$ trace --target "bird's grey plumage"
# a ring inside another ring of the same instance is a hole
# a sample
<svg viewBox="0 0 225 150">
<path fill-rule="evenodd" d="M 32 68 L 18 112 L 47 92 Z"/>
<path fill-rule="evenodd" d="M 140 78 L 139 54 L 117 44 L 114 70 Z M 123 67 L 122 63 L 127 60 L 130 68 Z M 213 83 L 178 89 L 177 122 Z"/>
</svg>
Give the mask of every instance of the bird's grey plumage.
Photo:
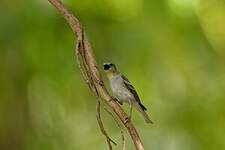
<svg viewBox="0 0 225 150">
<path fill-rule="evenodd" d="M 131 108 L 130 109 L 130 115 L 131 117 L 132 106 L 133 106 L 142 114 L 144 118 L 147 123 L 152 123 L 152 122 L 149 117 L 145 111 L 148 110 L 142 104 L 136 91 L 129 81 L 125 76 L 120 73 L 118 73 L 110 78 L 110 85 L 114 96 L 118 99 L 123 102 L 125 102 L 129 103 Z"/>
<path fill-rule="evenodd" d="M 134 97 L 132 93 L 127 89 L 124 83 L 124 81 L 121 75 L 122 74 L 118 74 L 114 76 L 110 79 L 110 85 L 114 96 L 120 100 L 124 102 L 128 102 L 128 99 L 134 99 Z"/>
<path fill-rule="evenodd" d="M 122 105 L 122 102 L 126 102 L 128 103 L 130 107 L 129 116 L 127 119 L 127 122 L 130 118 L 131 119 L 132 110 L 133 106 L 141 113 L 147 123 L 152 123 L 148 115 L 145 111 L 148 110 L 142 104 L 136 91 L 127 78 L 118 71 L 116 66 L 114 64 L 110 63 L 104 63 L 103 67 L 105 72 L 106 72 L 108 79 L 109 77 L 110 84 L 114 97 L 116 97 L 116 100 L 120 102 Z"/>
</svg>

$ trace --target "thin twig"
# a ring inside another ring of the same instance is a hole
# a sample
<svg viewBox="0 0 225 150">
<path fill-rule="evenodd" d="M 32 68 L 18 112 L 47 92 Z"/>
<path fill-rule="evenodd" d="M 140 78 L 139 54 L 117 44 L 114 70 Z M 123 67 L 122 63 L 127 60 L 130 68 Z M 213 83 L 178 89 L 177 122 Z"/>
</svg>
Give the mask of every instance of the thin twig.
<svg viewBox="0 0 225 150">
<path fill-rule="evenodd" d="M 101 119 L 101 114 L 100 116 L 101 112 L 101 105 L 100 101 L 97 101 L 96 113 L 96 117 L 101 131 L 106 138 L 108 145 L 110 150 L 112 150 L 112 146 L 111 143 L 114 143 L 112 144 L 117 145 L 116 142 L 113 141 L 108 135 L 105 129 Z"/>
<path fill-rule="evenodd" d="M 124 125 L 127 129 L 128 130 L 130 135 L 137 150 L 143 150 L 144 148 L 140 138 L 137 131 L 131 121 L 127 122 L 125 119 L 129 117 L 127 115 L 119 105 L 113 99 L 109 94 L 109 93 L 105 87 L 96 62 L 91 46 L 82 27 L 82 26 L 76 17 L 71 13 L 68 10 L 61 2 L 60 0 L 48 0 L 59 12 L 65 19 L 70 26 L 72 30 L 77 37 L 77 39 L 76 54 L 80 54 L 81 59 L 77 60 L 82 62 L 78 63 L 80 66 L 80 69 L 86 82 L 90 88 L 93 94 L 99 97 L 103 103 L 109 106 Z"/>
<path fill-rule="evenodd" d="M 120 129 L 122 144 L 122 150 L 125 150 L 126 148 L 126 142 L 125 135 L 123 127 L 119 121 L 117 120 L 116 119 L 112 113 L 107 109 L 104 107 L 105 111 L 109 113 L 112 117 L 116 123 L 119 129 Z"/>
</svg>

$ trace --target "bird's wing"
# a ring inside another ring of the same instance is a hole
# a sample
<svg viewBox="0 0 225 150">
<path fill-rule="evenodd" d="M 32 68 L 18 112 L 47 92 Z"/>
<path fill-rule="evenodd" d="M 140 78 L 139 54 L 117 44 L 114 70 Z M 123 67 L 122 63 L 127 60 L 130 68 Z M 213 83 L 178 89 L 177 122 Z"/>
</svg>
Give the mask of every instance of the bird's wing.
<svg viewBox="0 0 225 150">
<path fill-rule="evenodd" d="M 124 82 L 124 84 L 127 88 L 133 95 L 135 99 L 139 104 L 142 108 L 143 110 L 147 110 L 147 108 L 142 104 L 138 95 L 135 89 L 127 78 L 123 75 L 122 74 L 122 78 Z"/>
<path fill-rule="evenodd" d="M 123 75 L 122 76 L 123 80 L 125 85 L 130 92 L 131 92 L 137 101 L 138 102 L 140 103 L 140 99 L 135 89 L 127 78 Z"/>
</svg>

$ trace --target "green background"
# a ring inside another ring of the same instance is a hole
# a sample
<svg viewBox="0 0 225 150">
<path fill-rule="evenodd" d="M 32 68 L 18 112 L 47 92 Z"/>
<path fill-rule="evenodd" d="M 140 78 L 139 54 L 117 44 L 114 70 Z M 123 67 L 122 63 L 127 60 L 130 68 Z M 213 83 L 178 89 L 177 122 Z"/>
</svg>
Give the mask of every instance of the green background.
<svg viewBox="0 0 225 150">
<path fill-rule="evenodd" d="M 64 0 L 63 2 L 71 9 L 84 25 L 89 39 L 93 47 L 96 58 L 103 75 L 102 66 L 103 62 L 112 62 L 116 64 L 121 72 L 125 74 L 135 86 L 144 104 L 148 109 L 154 124 L 152 125 L 145 124 L 142 117 L 134 110 L 132 119 L 139 132 L 147 150 L 225 150 L 225 0 L 109 0 Z M 91 95 L 82 78 L 75 60 L 74 51 L 74 36 L 63 18 L 47 0 L 21 0 L 17 1 L 1 0 L 0 5 L 0 150 L 102 150 L 107 148 L 104 138 L 101 134 L 95 116 L 96 98 Z M 120 145 L 120 133 L 116 125 L 110 116 L 104 113 L 103 118 L 105 125 L 111 136 Z M 135 149 L 127 134 L 129 150 Z M 120 149 L 119 145 L 113 149 Z M 126 111 L 128 106 L 123 106 Z"/>
</svg>

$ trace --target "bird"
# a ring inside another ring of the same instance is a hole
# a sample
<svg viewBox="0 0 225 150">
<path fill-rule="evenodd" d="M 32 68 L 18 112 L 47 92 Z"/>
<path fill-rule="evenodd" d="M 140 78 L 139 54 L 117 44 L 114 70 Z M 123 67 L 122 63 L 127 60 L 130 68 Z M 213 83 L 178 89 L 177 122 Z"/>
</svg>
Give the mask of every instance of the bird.
<svg viewBox="0 0 225 150">
<path fill-rule="evenodd" d="M 113 96 L 114 96 L 116 101 L 122 105 L 123 103 L 124 102 L 129 104 L 129 114 L 127 120 L 126 118 L 126 122 L 131 120 L 131 118 L 133 106 L 140 112 L 144 119 L 146 123 L 153 123 L 147 113 L 146 114 L 147 109 L 141 102 L 141 101 L 135 89 L 130 82 L 123 74 L 118 71 L 116 65 L 112 63 L 104 63 L 103 66 L 103 68 L 106 74 L 109 81 Z"/>
</svg>

